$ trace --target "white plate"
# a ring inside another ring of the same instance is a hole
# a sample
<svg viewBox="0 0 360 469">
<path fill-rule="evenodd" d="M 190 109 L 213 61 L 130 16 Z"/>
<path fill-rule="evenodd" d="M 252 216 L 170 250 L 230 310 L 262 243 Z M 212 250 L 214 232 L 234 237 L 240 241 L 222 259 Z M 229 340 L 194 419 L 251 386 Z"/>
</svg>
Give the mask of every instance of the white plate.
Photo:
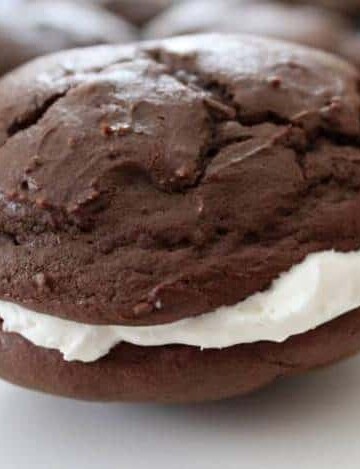
<svg viewBox="0 0 360 469">
<path fill-rule="evenodd" d="M 360 356 L 331 368 L 280 383 L 248 398 L 204 405 L 188 406 L 133 405 L 125 404 L 108 405 L 83 403 L 41 395 L 0 383 L 0 469 L 211 469 L 286 469 L 359 468 L 360 450 Z"/>
</svg>

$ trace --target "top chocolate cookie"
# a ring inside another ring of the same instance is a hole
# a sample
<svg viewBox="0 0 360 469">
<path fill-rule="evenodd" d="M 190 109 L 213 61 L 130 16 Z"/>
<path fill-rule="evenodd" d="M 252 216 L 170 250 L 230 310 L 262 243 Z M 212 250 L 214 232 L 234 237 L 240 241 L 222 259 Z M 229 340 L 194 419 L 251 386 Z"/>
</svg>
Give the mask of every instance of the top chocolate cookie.
<svg viewBox="0 0 360 469">
<path fill-rule="evenodd" d="M 68 52 L 40 59 L 12 73 L 0 82 L 0 226 L 1 230 L 0 297 L 39 311 L 82 322 L 105 324 L 156 324 L 211 311 L 222 305 L 231 305 L 267 287 L 274 278 L 305 258 L 310 253 L 334 248 L 343 252 L 360 248 L 358 214 L 360 206 L 359 75 L 353 67 L 329 55 L 276 41 L 237 36 L 208 35 L 145 43 L 137 46 L 104 47 Z"/>
</svg>

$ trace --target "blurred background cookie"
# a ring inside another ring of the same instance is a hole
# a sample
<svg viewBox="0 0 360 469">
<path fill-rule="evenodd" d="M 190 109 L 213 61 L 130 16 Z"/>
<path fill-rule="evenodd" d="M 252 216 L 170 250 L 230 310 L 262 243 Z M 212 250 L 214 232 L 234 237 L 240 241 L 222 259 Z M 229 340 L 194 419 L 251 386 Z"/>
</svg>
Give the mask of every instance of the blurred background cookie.
<svg viewBox="0 0 360 469">
<path fill-rule="evenodd" d="M 124 43 L 134 41 L 137 37 L 136 29 L 125 20 L 89 2 L 85 3 L 66 0 L 56 0 L 52 1 L 38 0 L 29 2 L 15 2 L 11 8 L 10 2 L 4 3 L 0 9 L 0 74 L 4 73 L 25 62 L 35 57 L 48 53 L 64 49 L 109 43 Z"/>
<path fill-rule="evenodd" d="M 194 0 L 178 4 L 168 10 L 149 23 L 145 31 L 145 38 L 156 38 L 193 33 L 208 32 L 229 32 L 249 33 L 278 38 L 307 45 L 334 52 L 338 49 L 343 33 L 349 26 L 345 20 L 330 12 L 308 6 L 296 6 L 286 5 L 279 2 L 269 2 L 265 1 L 259 2 L 247 0 L 221 0 L 217 2 L 209 2 L 205 0 Z"/>
</svg>

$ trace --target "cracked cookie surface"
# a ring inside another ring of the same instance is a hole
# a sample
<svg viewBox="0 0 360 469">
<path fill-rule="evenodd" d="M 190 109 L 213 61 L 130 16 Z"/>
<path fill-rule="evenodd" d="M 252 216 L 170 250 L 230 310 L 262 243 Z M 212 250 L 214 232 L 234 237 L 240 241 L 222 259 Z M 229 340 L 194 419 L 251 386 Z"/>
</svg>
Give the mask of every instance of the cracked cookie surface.
<svg viewBox="0 0 360 469">
<path fill-rule="evenodd" d="M 41 312 L 92 324 L 159 324 L 212 311 L 220 306 L 235 304 L 253 293 L 266 289 L 277 276 L 303 260 L 309 253 L 332 249 L 348 251 L 360 248 L 360 226 L 357 215 L 360 205 L 359 78 L 355 69 L 331 56 L 279 42 L 248 37 L 212 35 L 145 43 L 126 47 L 106 47 L 63 53 L 33 62 L 5 78 L 0 85 L 0 228 L 1 232 L 0 297 Z"/>
</svg>

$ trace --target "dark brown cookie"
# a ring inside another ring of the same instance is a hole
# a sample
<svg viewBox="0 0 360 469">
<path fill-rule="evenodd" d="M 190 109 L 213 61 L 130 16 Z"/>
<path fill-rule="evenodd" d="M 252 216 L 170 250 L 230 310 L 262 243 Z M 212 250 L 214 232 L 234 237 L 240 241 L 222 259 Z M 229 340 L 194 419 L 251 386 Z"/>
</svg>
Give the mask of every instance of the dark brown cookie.
<svg viewBox="0 0 360 469">
<path fill-rule="evenodd" d="M 13 6 L 4 4 L 0 9 L 0 73 L 4 73 L 33 58 L 48 53 L 64 49 L 108 43 L 122 43 L 134 41 L 137 33 L 126 21 L 102 9 L 90 4 L 85 5 L 70 0 L 57 0 L 51 1 L 39 0 L 31 2 L 16 2 Z"/>
<path fill-rule="evenodd" d="M 312 252 L 334 248 L 346 251 L 360 247 L 358 224 L 342 224 L 357 215 L 357 189 L 360 185 L 360 167 L 352 161 L 360 158 L 357 74 L 354 69 L 330 56 L 272 41 L 209 35 L 207 45 L 201 37 L 131 47 L 105 48 L 66 53 L 34 62 L 4 79 L 0 86 L 0 184 L 1 198 L 0 225 L 6 238 L 0 260 L 0 296 L 37 310 L 83 322 L 106 324 L 156 324 L 208 312 L 222 305 L 231 305 L 268 286 L 272 280 Z M 47 279 L 44 288 L 36 285 L 39 272 Z M 161 301 L 161 310 L 154 306 Z"/>
<path fill-rule="evenodd" d="M 360 249 L 360 226 L 358 219 L 360 201 L 359 76 L 355 68 L 327 54 L 281 42 L 233 35 L 208 35 L 119 47 L 111 46 L 62 53 L 38 60 L 8 75 L 0 83 L 0 227 L 1 231 L 0 298 L 43 313 L 89 324 L 154 325 L 211 312 L 223 305 L 232 305 L 268 287 L 273 280 L 312 253 L 332 249 L 345 252 Z M 284 372 L 279 363 L 286 363 L 287 345 L 252 344 L 214 352 L 182 347 L 139 348 L 121 345 L 107 358 L 90 365 L 63 363 L 57 353 L 39 349 L 12 335 L 2 334 L 3 352 L 0 367 L 3 376 L 24 384 L 78 397 L 189 400 L 223 397 L 252 389 Z M 301 370 L 333 361 L 355 350 L 358 343 L 358 312 L 289 342 Z M 59 366 L 56 380 L 45 382 L 48 368 Z M 258 358 L 262 351 L 274 356 L 275 364 Z M 175 368 L 174 385 L 170 384 L 165 373 Z M 103 376 L 113 375 L 113 368 L 117 369 L 112 388 Z M 148 380 L 150 387 L 134 391 L 135 386 Z M 253 370 L 245 382 L 245 370 Z"/>
</svg>

